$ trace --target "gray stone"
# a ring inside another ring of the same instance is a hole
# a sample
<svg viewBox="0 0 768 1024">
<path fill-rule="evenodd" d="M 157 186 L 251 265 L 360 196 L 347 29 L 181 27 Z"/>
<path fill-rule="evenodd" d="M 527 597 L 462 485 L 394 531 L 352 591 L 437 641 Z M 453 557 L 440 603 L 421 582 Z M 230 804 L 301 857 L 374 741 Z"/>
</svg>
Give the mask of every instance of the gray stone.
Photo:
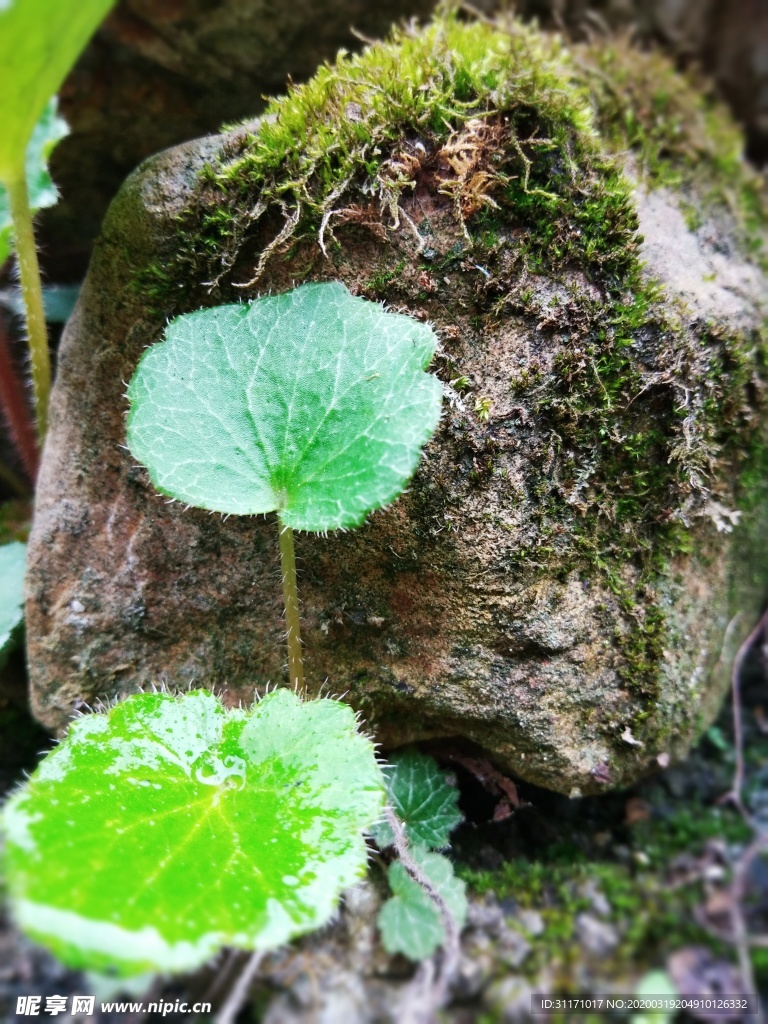
<svg viewBox="0 0 768 1024">
<path fill-rule="evenodd" d="M 304 974 L 293 984 L 289 993 L 280 995 L 272 1000 L 263 1018 L 264 1024 L 336 1024 L 342 1021 L 352 1024 L 371 1024 L 382 1017 L 374 1017 L 368 1004 L 368 994 L 361 979 L 356 977 L 354 973 L 327 970 L 320 978 Z"/>
<path fill-rule="evenodd" d="M 534 910 L 525 909 L 517 912 L 515 917 L 527 934 L 533 937 L 539 937 L 543 932 L 545 927 L 543 917 L 538 911 Z"/>
<path fill-rule="evenodd" d="M 531 945 L 522 935 L 519 931 L 509 927 L 504 927 L 498 939 L 499 953 L 500 960 L 515 969 L 519 968 L 526 959 L 531 951 Z"/>
<path fill-rule="evenodd" d="M 497 966 L 491 948 L 491 943 L 483 944 L 469 940 L 465 945 L 465 952 L 460 958 L 457 975 L 452 984 L 451 991 L 454 998 L 461 1001 L 476 998 L 484 989 Z"/>
<path fill-rule="evenodd" d="M 498 1019 L 505 1024 L 517 1024 L 531 1019 L 531 997 L 535 992 L 545 994 L 547 989 L 538 986 L 534 989 L 526 979 L 518 976 L 508 976 L 495 981 L 490 987 L 484 999 L 486 1005 L 498 1015 Z"/>
<path fill-rule="evenodd" d="M 600 917 L 609 917 L 613 911 L 610 903 L 603 892 L 598 886 L 594 879 L 589 879 L 579 887 L 579 895 L 589 900 L 590 905 L 592 912 Z"/>
<path fill-rule="evenodd" d="M 586 953 L 596 958 L 601 958 L 607 956 L 614 951 L 619 942 L 619 935 L 615 927 L 608 923 L 583 912 L 576 916 L 576 929 L 580 944 Z"/>
<path fill-rule="evenodd" d="M 468 912 L 467 924 L 473 928 L 486 931 L 491 934 L 497 935 L 504 924 L 504 913 L 498 903 L 488 901 L 490 897 L 486 896 L 486 902 L 478 902 L 471 905 Z"/>
</svg>

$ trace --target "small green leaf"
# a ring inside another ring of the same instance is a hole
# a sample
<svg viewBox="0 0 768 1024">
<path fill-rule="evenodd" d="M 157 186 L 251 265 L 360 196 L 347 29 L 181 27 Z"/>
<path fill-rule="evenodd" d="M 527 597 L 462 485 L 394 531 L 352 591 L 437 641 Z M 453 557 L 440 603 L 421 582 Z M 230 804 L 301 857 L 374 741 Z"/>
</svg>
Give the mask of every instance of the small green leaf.
<svg viewBox="0 0 768 1024">
<path fill-rule="evenodd" d="M 48 164 L 50 156 L 57 143 L 69 132 L 66 123 L 57 113 L 57 98 L 53 97 L 44 111 L 34 130 L 26 152 L 26 169 L 30 208 L 32 212 L 55 205 L 58 199 L 58 193 L 49 173 Z M 7 258 L 13 249 L 13 228 L 7 192 L 0 181 L 0 266 Z"/>
<path fill-rule="evenodd" d="M 397 860 L 390 865 L 388 877 L 393 897 L 386 901 L 380 910 L 378 921 L 384 947 L 390 953 L 401 953 L 416 961 L 429 957 L 445 942 L 445 933 L 441 912 L 433 899 L 407 872 L 401 861 Z M 467 903 L 464 882 L 455 877 L 451 862 L 444 855 L 428 852 L 420 847 L 412 847 L 411 854 L 443 898 L 461 927 L 466 921 Z"/>
<path fill-rule="evenodd" d="M 450 833 L 461 821 L 463 816 L 458 808 L 458 792 L 456 787 L 448 784 L 445 776 L 433 758 L 416 750 L 405 750 L 391 755 L 390 764 L 384 770 L 389 802 L 403 824 L 408 842 L 434 849 L 442 849 L 448 846 Z M 379 822 L 372 833 L 380 849 L 393 844 L 392 832 L 387 822 Z"/>
<path fill-rule="evenodd" d="M 324 699 L 303 703 L 293 692 L 280 688 L 249 710 L 226 710 L 214 695 L 200 690 L 178 698 L 165 694 L 135 694 L 105 715 L 92 714 L 75 722 L 66 740 L 42 762 L 27 784 L 9 800 L 4 813 L 8 885 L 18 925 L 72 967 L 125 974 L 194 969 L 224 944 L 245 949 L 271 949 L 326 922 L 335 909 L 340 891 L 365 872 L 366 850 L 362 833 L 381 812 L 384 796 L 382 778 L 371 743 L 357 732 L 353 710 L 338 701 Z"/>
<path fill-rule="evenodd" d="M 417 466 L 421 448 L 438 424 L 442 393 L 440 381 L 425 372 L 437 342 L 431 328 L 350 294 L 342 283 L 307 284 L 288 293 L 259 299 L 250 304 L 224 306 L 179 317 L 168 326 L 164 341 L 145 352 L 129 387 L 128 445 L 136 458 L 147 467 L 158 490 L 192 505 L 225 513 L 250 514 L 278 511 L 285 525 L 310 532 L 360 525 L 368 511 L 384 506 L 398 496 Z"/>
<path fill-rule="evenodd" d="M 4 664 L 7 656 L 16 644 L 23 618 L 24 586 L 26 551 L 26 545 L 17 541 L 0 546 L 0 667 Z"/>
<path fill-rule="evenodd" d="M 635 989 L 635 995 L 649 1000 L 653 997 L 665 997 L 671 1001 L 679 995 L 677 988 L 667 972 L 660 969 L 648 971 L 641 979 Z M 650 1010 L 631 1015 L 629 1024 L 669 1024 L 677 1017 L 677 1012 L 673 1009 L 668 1011 L 662 1010 L 656 1011 Z"/>
<path fill-rule="evenodd" d="M 0 136 L 0 180 L 7 182 L 14 179 L 20 170 L 35 126 L 42 117 L 51 97 L 56 93 L 90 37 L 113 4 L 114 0 L 54 0 L 0 0 L 0 108 L 3 112 L 2 129 Z"/>
</svg>

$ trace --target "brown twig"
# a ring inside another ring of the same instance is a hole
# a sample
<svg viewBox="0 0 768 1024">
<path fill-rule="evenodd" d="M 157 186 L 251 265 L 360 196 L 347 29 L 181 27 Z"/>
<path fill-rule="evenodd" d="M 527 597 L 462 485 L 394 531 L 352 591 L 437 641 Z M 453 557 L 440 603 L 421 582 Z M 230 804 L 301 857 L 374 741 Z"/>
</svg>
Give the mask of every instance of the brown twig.
<svg viewBox="0 0 768 1024">
<path fill-rule="evenodd" d="M 768 847 L 768 834 L 763 832 L 757 834 L 739 859 L 734 867 L 730 896 L 730 913 L 733 941 L 737 952 L 742 983 L 747 994 L 757 993 L 750 951 L 750 938 L 743 908 L 748 882 L 749 870 L 754 859 Z"/>
<path fill-rule="evenodd" d="M 735 767 L 730 790 L 720 799 L 719 803 L 730 802 L 735 806 L 753 833 L 753 838 L 734 865 L 729 894 L 729 911 L 731 930 L 730 940 L 736 949 L 742 983 L 745 993 L 752 994 L 757 991 L 750 952 L 753 942 L 748 930 L 744 907 L 750 869 L 754 859 L 768 848 L 768 831 L 759 828 L 744 804 L 743 791 L 745 776 L 744 733 L 741 698 L 742 668 L 747 655 L 755 643 L 765 634 L 768 627 L 768 608 L 739 648 L 734 659 L 731 681 L 732 690 Z M 760 1009 L 758 1019 L 759 1024 L 765 1019 Z"/>
<path fill-rule="evenodd" d="M 203 1001 L 213 1003 L 218 997 L 219 991 L 229 982 L 230 977 L 238 963 L 243 951 L 232 949 L 228 949 L 226 954 L 204 996 Z"/>
<path fill-rule="evenodd" d="M 512 815 L 513 810 L 527 806 L 526 802 L 520 797 L 514 782 L 498 770 L 486 758 L 473 758 L 451 752 L 449 759 L 462 766 L 472 774 L 488 793 L 494 796 L 498 796 L 502 798 L 496 806 L 493 817 L 493 821 L 503 821 Z"/>
<path fill-rule="evenodd" d="M 745 658 L 752 647 L 763 634 L 768 626 L 768 609 L 766 609 L 759 621 L 739 648 L 734 659 L 731 681 L 732 693 L 735 758 L 735 767 L 731 789 L 719 799 L 721 803 L 732 802 L 753 831 L 755 827 L 751 816 L 744 805 L 742 794 L 745 773 L 743 723 L 740 694 L 742 669 Z"/>
<path fill-rule="evenodd" d="M 253 953 L 237 979 L 221 1009 L 215 1019 L 215 1024 L 233 1024 L 239 1012 L 247 998 L 250 986 L 264 956 L 263 952 L 258 951 Z"/>
</svg>

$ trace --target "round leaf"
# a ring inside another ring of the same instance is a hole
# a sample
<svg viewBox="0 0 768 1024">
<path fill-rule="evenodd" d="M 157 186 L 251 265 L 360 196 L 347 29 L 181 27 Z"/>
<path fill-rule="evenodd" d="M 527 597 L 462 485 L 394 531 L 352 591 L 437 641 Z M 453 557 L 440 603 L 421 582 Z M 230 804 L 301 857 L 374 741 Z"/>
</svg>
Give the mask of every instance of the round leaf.
<svg viewBox="0 0 768 1024">
<path fill-rule="evenodd" d="M 7 654 L 12 648 L 23 619 L 24 585 L 26 550 L 26 544 L 16 541 L 0 547 L 0 666 L 4 662 Z"/>
<path fill-rule="evenodd" d="M 51 97 L 58 89 L 92 34 L 115 0 L 0 0 L 0 108 L 3 112 L 2 127 L 0 134 L 0 180 L 7 182 L 15 177 L 24 164 L 25 153 L 36 123 L 40 120 Z"/>
<path fill-rule="evenodd" d="M 433 354 L 437 340 L 430 327 L 350 294 L 341 283 L 309 284 L 285 294 L 266 297 L 247 305 L 224 306 L 179 317 L 168 326 L 164 341 L 146 351 L 129 386 L 128 444 L 135 457 L 146 466 L 157 489 L 188 504 L 225 513 L 250 514 L 278 511 L 285 525 L 315 532 L 359 525 L 369 511 L 390 503 L 402 490 L 417 466 L 420 450 L 438 424 L 442 394 L 441 382 L 424 371 Z"/>
<path fill-rule="evenodd" d="M 57 113 L 57 100 L 54 96 L 48 104 L 34 129 L 26 153 L 26 173 L 30 208 L 32 212 L 55 205 L 58 199 L 58 193 L 48 170 L 49 157 L 56 145 L 68 132 L 67 124 Z M 13 228 L 7 191 L 0 181 L 0 266 L 11 253 L 13 246 Z"/>
<path fill-rule="evenodd" d="M 350 707 L 328 699 L 302 703 L 293 692 L 281 688 L 247 711 L 226 711 L 216 697 L 202 690 L 177 698 L 164 694 L 136 694 L 104 715 L 90 715 L 74 723 L 66 740 L 43 761 L 29 781 L 9 802 L 4 813 L 8 886 L 19 926 L 73 967 L 115 971 L 123 975 L 195 968 L 224 944 L 247 949 L 270 949 L 323 924 L 334 911 L 340 891 L 365 872 L 366 850 L 361 832 L 381 813 L 383 782 L 371 743 L 358 733 Z"/>
</svg>

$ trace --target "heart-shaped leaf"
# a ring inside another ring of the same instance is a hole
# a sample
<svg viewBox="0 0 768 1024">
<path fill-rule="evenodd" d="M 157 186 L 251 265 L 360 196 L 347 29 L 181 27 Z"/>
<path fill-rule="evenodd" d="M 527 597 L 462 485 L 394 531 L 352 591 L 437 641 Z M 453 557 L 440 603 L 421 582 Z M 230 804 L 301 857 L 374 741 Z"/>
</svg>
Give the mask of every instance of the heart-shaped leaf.
<svg viewBox="0 0 768 1024">
<path fill-rule="evenodd" d="M 68 132 L 67 124 L 57 113 L 57 98 L 53 97 L 46 107 L 34 130 L 26 152 L 26 173 L 30 208 L 32 212 L 55 205 L 58 199 L 58 193 L 49 173 L 48 166 L 50 155 L 56 145 Z M 0 266 L 12 252 L 13 228 L 7 191 L 0 181 Z"/>
<path fill-rule="evenodd" d="M 7 182 L 14 179 L 24 164 L 25 154 L 35 126 L 41 118 L 50 99 L 57 91 L 90 37 L 115 0 L 53 0 L 0 0 L 0 108 L 2 112 L 2 131 L 0 135 L 0 180 Z"/>
<path fill-rule="evenodd" d="M 429 894 L 407 872 L 401 861 L 397 860 L 390 865 L 388 877 L 393 896 L 384 903 L 379 913 L 378 924 L 385 949 L 391 953 L 401 953 L 416 961 L 429 957 L 445 940 L 445 930 L 440 910 Z M 464 882 L 456 878 L 451 862 L 441 854 L 429 853 L 422 847 L 415 846 L 410 852 L 445 901 L 460 927 L 465 923 L 468 908 Z"/>
<path fill-rule="evenodd" d="M 415 749 L 393 752 L 384 771 L 389 802 L 403 826 L 408 842 L 432 849 L 442 849 L 448 846 L 450 833 L 461 821 L 463 816 L 458 807 L 458 788 L 446 782 L 446 776 L 432 757 Z M 381 848 L 391 845 L 394 840 L 390 826 L 383 820 L 374 828 L 374 838 Z"/>
<path fill-rule="evenodd" d="M 26 785 L 10 799 L 4 814 L 8 883 L 15 918 L 29 936 L 49 946 L 68 965 L 123 974 L 196 968 L 224 944 L 247 949 L 270 949 L 325 923 L 334 911 L 340 891 L 365 872 L 366 850 L 362 833 L 381 812 L 385 792 L 371 742 L 357 732 L 353 710 L 338 701 L 323 699 L 304 703 L 292 692 L 281 688 L 248 711 L 225 709 L 214 695 L 200 690 L 178 698 L 162 693 L 132 696 L 105 715 L 95 714 L 76 721 L 64 742 L 43 761 Z"/>
<path fill-rule="evenodd" d="M 8 654 L 13 648 L 23 620 L 24 582 L 26 558 L 26 545 L 17 541 L 0 546 L 0 667 L 5 661 Z"/>
<path fill-rule="evenodd" d="M 147 467 L 157 490 L 193 505 L 226 513 L 251 514 L 278 511 L 284 524 L 301 530 L 320 531 L 359 525 L 369 511 L 386 505 L 400 493 L 417 466 L 421 448 L 438 424 L 442 394 L 441 382 L 425 372 L 437 342 L 430 327 L 353 295 L 340 283 L 308 284 L 285 294 L 266 297 L 249 304 L 224 306 L 181 316 L 168 325 L 164 341 L 145 352 L 129 387 L 128 443 L 134 456 Z"/>
</svg>

